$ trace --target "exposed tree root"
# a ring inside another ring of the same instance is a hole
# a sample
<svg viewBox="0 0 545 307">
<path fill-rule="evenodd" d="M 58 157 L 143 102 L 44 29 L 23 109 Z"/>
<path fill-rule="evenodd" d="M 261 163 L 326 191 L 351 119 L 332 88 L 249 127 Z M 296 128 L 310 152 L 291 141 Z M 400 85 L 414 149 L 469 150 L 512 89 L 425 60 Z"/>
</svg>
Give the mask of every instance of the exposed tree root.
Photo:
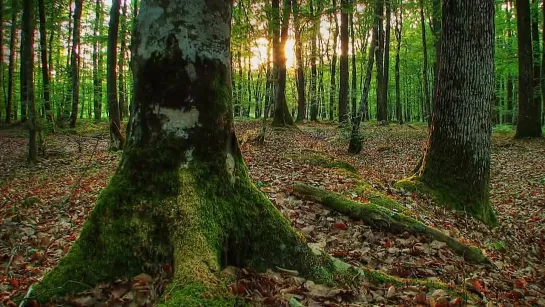
<svg viewBox="0 0 545 307">
<path fill-rule="evenodd" d="M 446 243 L 448 247 L 458 254 L 462 256 L 468 261 L 478 263 L 490 263 L 489 259 L 483 255 L 481 251 L 477 248 L 468 246 L 460 242 L 438 230 L 403 214 L 398 213 L 376 204 L 370 198 L 368 204 L 363 204 L 349 200 L 338 194 L 326 191 L 322 189 L 303 184 L 295 184 L 293 190 L 296 195 L 321 203 L 328 207 L 353 218 L 362 220 L 367 224 L 372 227 L 389 231 L 404 232 L 425 235 L 439 241 Z"/>
</svg>

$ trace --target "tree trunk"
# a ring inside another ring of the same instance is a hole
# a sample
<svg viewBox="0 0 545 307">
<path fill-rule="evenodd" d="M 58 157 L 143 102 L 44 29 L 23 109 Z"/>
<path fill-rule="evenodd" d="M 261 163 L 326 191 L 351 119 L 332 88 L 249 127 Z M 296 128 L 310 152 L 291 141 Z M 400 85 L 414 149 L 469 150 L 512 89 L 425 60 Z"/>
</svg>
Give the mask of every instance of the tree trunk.
<svg viewBox="0 0 545 307">
<path fill-rule="evenodd" d="M 540 122 L 540 126 L 542 125 L 541 120 L 541 106 L 542 100 L 541 93 L 541 65 L 540 52 L 539 25 L 539 0 L 532 0 L 531 12 L 532 16 L 531 18 L 532 20 L 532 36 L 533 58 L 533 82 L 534 92 L 533 98 L 534 102 L 532 103 L 536 104 L 539 111 L 538 116 Z"/>
<path fill-rule="evenodd" d="M 71 58 L 71 64 L 72 90 L 72 111 L 71 116 L 70 127 L 74 128 L 76 125 L 78 113 L 79 101 L 79 88 L 80 82 L 79 69 L 80 57 L 79 52 L 80 40 L 80 36 L 81 18 L 82 12 L 83 0 L 75 0 L 74 20 L 73 35 Z"/>
<path fill-rule="evenodd" d="M 428 63 L 427 40 L 426 35 L 426 25 L 424 13 L 424 5 L 423 0 L 420 0 L 420 16 L 422 36 L 423 54 L 423 68 L 422 72 L 423 78 L 423 84 L 424 98 L 423 105 L 424 103 L 423 112 L 423 116 L 429 125 L 432 119 L 431 108 L 430 90 L 429 89 L 428 68 L 429 70 Z"/>
<path fill-rule="evenodd" d="M 300 9 L 297 0 L 292 0 L 293 12 L 295 41 L 296 69 L 297 86 L 298 98 L 298 110 L 296 122 L 302 122 L 306 117 L 306 104 L 305 89 L 304 66 L 302 52 L 303 46 L 301 38 L 300 19 Z"/>
<path fill-rule="evenodd" d="M 4 13 L 4 0 L 0 0 L 0 55 L 0 85 L 2 89 L 2 91 L 1 98 L 4 106 L 6 106 L 7 101 L 4 83 L 4 46 L 3 42 L 4 38 L 4 21 L 3 17 Z M 2 115 L 2 110 L 0 110 L 0 119 L 3 114 Z"/>
<path fill-rule="evenodd" d="M 142 273 L 143 269 L 154 275 L 165 264 L 172 265 L 175 283 L 165 296 L 166 304 L 174 306 L 235 306 L 235 296 L 209 297 L 218 289 L 226 292 L 221 281 L 221 269 L 231 265 L 243 267 L 251 266 L 259 270 L 278 267 L 297 271 L 304 277 L 313 277 L 323 281 L 334 280 L 336 270 L 330 257 L 314 254 L 283 216 L 251 182 L 235 136 L 232 117 L 229 46 L 231 1 L 210 0 L 206 2 L 190 0 L 182 2 L 168 2 L 164 10 L 175 15 L 164 14 L 161 3 L 142 5 L 136 33 L 134 62 L 135 68 L 135 95 L 128 142 L 120 166 L 108 186 L 103 192 L 77 240 L 66 257 L 34 287 L 39 302 L 45 302 L 51 297 L 85 289 L 87 284 L 92 285 Z M 192 45 L 184 44 L 176 38 L 195 30 Z M 181 16 L 182 24 L 170 16 Z"/>
<path fill-rule="evenodd" d="M 357 71 L 356 64 L 357 66 L 356 55 L 357 51 L 355 45 L 355 36 L 354 17 L 355 11 L 352 7 L 353 12 L 350 15 L 350 26 L 351 36 L 352 58 L 351 56 L 352 64 L 351 89 L 350 94 L 351 92 L 351 100 L 352 116 L 353 120 L 356 116 L 357 110 Z"/>
<path fill-rule="evenodd" d="M 95 121 L 100 121 L 102 116 L 102 62 L 100 59 L 102 56 L 102 52 L 101 50 L 102 46 L 99 39 L 100 32 L 102 26 L 102 0 L 96 0 L 95 13 L 95 21 L 94 25 L 93 34 L 95 39 L 93 45 L 93 56 L 92 54 L 93 62 L 93 103 L 94 117 Z"/>
<path fill-rule="evenodd" d="M 405 183 L 432 194 L 438 203 L 465 212 L 490 225 L 495 225 L 497 221 L 489 199 L 489 193 L 491 154 L 491 109 L 494 98 L 494 0 L 474 1 L 470 0 L 445 1 L 443 5 L 443 20 L 441 48 L 442 52 L 439 68 L 439 82 L 437 90 L 437 99 L 431 126 L 431 132 L 418 177 L 414 177 Z M 474 29 L 479 29 L 479 35 L 475 35 Z"/>
<path fill-rule="evenodd" d="M 377 47 L 378 39 L 377 35 L 379 24 L 379 19 L 375 18 L 374 28 L 372 32 L 370 49 L 368 54 L 367 69 L 364 85 L 362 89 L 362 101 L 359 107 L 359 109 L 352 123 L 352 128 L 348 151 L 350 153 L 356 154 L 361 152 L 362 146 L 362 138 L 359 131 L 360 129 L 360 124 L 363 119 L 365 115 L 369 93 L 372 76 L 373 67 L 375 55 L 374 49 Z"/>
<path fill-rule="evenodd" d="M 534 86 L 534 75 L 531 27 L 531 17 L 529 0 L 516 0 L 517 20 L 518 58 L 519 68 L 518 103 L 518 116 L 515 138 L 532 137 L 537 137 L 541 136 L 541 132 L 540 106 L 537 99 L 534 99 L 535 95 L 538 95 Z"/>
<path fill-rule="evenodd" d="M 117 98 L 117 66 L 117 47 L 120 13 L 120 0 L 113 0 L 111 9 L 108 33 L 107 62 L 107 91 L 108 107 L 110 122 L 111 149 L 121 149 L 124 147 L 125 139 L 121 132 L 121 125 L 120 110 Z"/>
<path fill-rule="evenodd" d="M 12 0 L 12 5 L 10 37 L 10 51 L 8 67 L 8 82 L 7 97 L 6 112 L 6 116 L 5 120 L 7 124 L 11 123 L 13 109 L 14 79 L 15 58 L 16 40 L 17 8 L 16 10 L 18 0 Z M 16 117 L 17 111 L 15 110 L 14 114 Z"/>
<path fill-rule="evenodd" d="M 278 81 L 276 90 L 275 101 L 275 110 L 272 125 L 275 126 L 293 126 L 294 122 L 288 108 L 285 94 L 286 88 L 286 77 L 287 73 L 286 64 L 285 46 L 288 39 L 289 20 L 291 9 L 291 0 L 284 0 L 283 2 L 281 28 L 280 25 L 280 11 L 278 4 L 279 0 L 273 0 L 274 17 L 277 21 L 275 27 L 274 41 L 276 43 L 273 47 L 275 65 L 277 68 L 277 76 Z M 280 33 L 280 37 L 278 37 L 278 33 Z"/>
<path fill-rule="evenodd" d="M 319 108 L 318 101 L 318 97 L 317 78 L 318 74 L 317 67 L 317 55 L 318 33 L 318 24 L 319 20 L 315 12 L 314 8 L 313 1 L 311 0 L 309 4 L 310 9 L 311 21 L 312 25 L 311 26 L 311 47 L 310 64 L 311 68 L 310 87 L 310 98 L 311 102 L 310 119 L 312 121 L 317 121 Z"/>
<path fill-rule="evenodd" d="M 350 0 L 341 0 L 341 25 L 340 29 L 341 43 L 340 70 L 340 77 L 339 100 L 339 124 L 348 124 L 348 106 L 349 84 L 348 53 L 349 39 L 348 22 L 349 20 L 348 15 L 350 8 Z"/>
<path fill-rule="evenodd" d="M 336 11 L 337 6 L 336 4 L 336 0 L 333 0 L 333 9 L 334 7 L 333 13 L 330 18 L 330 23 L 334 25 L 334 31 L 332 36 L 333 44 L 332 48 L 333 52 L 331 63 L 330 83 L 329 112 L 329 120 L 333 121 L 334 119 L 336 84 L 337 59 L 337 45 L 339 33 L 339 29 Z M 331 21 L 332 18 L 334 22 Z"/>
<path fill-rule="evenodd" d="M 391 5 L 390 0 L 385 0 L 386 10 L 386 22 L 385 31 L 384 54 L 383 79 L 383 84 L 381 88 L 381 101 L 382 105 L 381 110 L 383 114 L 382 115 L 383 120 L 387 121 L 389 120 L 388 113 L 388 102 L 389 80 L 389 74 L 390 52 L 391 28 Z"/>
<path fill-rule="evenodd" d="M 21 57 L 21 77 L 25 78 L 24 87 L 21 88 L 22 95 L 28 108 L 28 127 L 29 131 L 28 154 L 28 163 L 37 163 L 37 147 L 36 136 L 37 124 L 34 91 L 34 31 L 35 27 L 34 14 L 34 0 L 23 0 L 22 32 Z"/>
<path fill-rule="evenodd" d="M 384 46 L 385 42 L 383 25 L 384 23 L 384 0 L 376 0 L 375 5 L 375 18 L 378 19 L 377 43 L 377 47 L 375 51 L 376 61 L 376 69 L 377 73 L 376 80 L 376 89 L 377 117 L 377 122 L 382 122 L 387 120 L 386 116 L 385 118 L 384 102 L 382 101 L 383 97 L 383 92 L 382 88 L 384 85 Z"/>
<path fill-rule="evenodd" d="M 395 78 L 396 100 L 396 118 L 399 124 L 403 124 L 403 115 L 401 102 L 400 81 L 400 53 L 402 40 L 403 20 L 403 5 L 402 0 L 399 1 L 395 15 L 396 16 L 395 31 L 395 35 L 397 43 L 396 49 Z"/>
<path fill-rule="evenodd" d="M 126 96 L 125 79 L 125 71 L 124 67 L 125 63 L 125 54 L 127 47 L 126 41 L 127 27 L 127 11 L 128 9 L 127 0 L 123 0 L 122 9 L 122 13 L 120 22 L 121 26 L 120 35 L 120 48 L 118 64 L 118 83 L 120 118 L 122 119 L 128 116 L 128 109 Z"/>
<path fill-rule="evenodd" d="M 47 45 L 46 22 L 46 14 L 45 9 L 44 0 L 38 0 L 39 11 L 40 27 L 39 29 L 40 33 L 40 46 L 42 67 L 43 89 L 44 106 L 47 120 L 51 122 L 53 121 L 53 115 L 51 106 L 50 101 L 50 73 L 48 63 Z"/>
<path fill-rule="evenodd" d="M 440 51 L 441 42 L 440 44 L 441 36 L 441 0 L 432 0 L 432 9 L 433 11 L 431 15 L 431 27 L 432 33 L 434 37 L 434 41 L 435 57 L 433 65 L 433 75 L 434 77 L 433 90 L 431 94 L 432 107 L 435 103 L 435 89 L 437 85 L 438 71 L 440 59 Z"/>
</svg>

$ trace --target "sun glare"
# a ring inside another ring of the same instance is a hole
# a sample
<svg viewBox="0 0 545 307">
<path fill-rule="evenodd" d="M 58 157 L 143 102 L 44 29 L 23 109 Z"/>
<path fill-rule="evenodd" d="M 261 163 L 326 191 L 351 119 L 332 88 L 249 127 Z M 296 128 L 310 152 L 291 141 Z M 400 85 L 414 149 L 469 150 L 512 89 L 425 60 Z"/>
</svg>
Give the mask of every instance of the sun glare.
<svg viewBox="0 0 545 307">
<path fill-rule="evenodd" d="M 250 49 L 253 55 L 251 59 L 251 64 L 252 70 L 259 69 L 261 65 L 266 65 L 267 61 L 267 50 L 268 40 L 265 38 L 260 38 L 255 41 L 254 46 Z M 285 49 L 286 61 L 287 68 L 293 68 L 295 65 L 295 56 L 294 49 L 295 43 L 293 39 L 288 39 Z"/>
</svg>

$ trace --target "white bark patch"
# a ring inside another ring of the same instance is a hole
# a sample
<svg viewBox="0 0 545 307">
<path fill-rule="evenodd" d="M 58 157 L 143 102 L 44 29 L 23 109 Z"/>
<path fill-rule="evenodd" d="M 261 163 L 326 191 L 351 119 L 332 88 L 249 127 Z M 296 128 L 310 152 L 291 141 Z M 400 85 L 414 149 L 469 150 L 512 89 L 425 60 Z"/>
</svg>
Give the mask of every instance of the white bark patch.
<svg viewBox="0 0 545 307">
<path fill-rule="evenodd" d="M 193 154 L 194 148 L 189 148 L 185 153 L 186 162 L 182 164 L 181 168 L 188 168 L 190 163 L 193 159 Z"/>
<path fill-rule="evenodd" d="M 230 35 L 230 24 L 225 12 L 210 9 L 204 0 L 193 0 L 189 1 L 171 1 L 165 10 L 156 3 L 143 2 L 140 13 L 137 18 L 137 30 L 140 35 L 140 44 L 137 55 L 148 61 L 153 54 L 165 56 L 167 38 L 173 34 L 177 38 L 179 48 L 185 60 L 192 63 L 196 62 L 197 55 L 202 59 L 218 60 L 227 66 L 230 60 L 228 46 Z"/>
<path fill-rule="evenodd" d="M 233 156 L 231 153 L 227 153 L 226 161 L 226 165 L 228 173 L 230 174 L 231 184 L 235 184 L 236 180 L 234 173 L 235 167 L 235 161 Z"/>
<path fill-rule="evenodd" d="M 152 112 L 160 118 L 162 126 L 162 130 L 168 133 L 171 133 L 178 137 L 186 139 L 189 137 L 188 130 L 197 126 L 199 117 L 199 112 L 196 107 L 192 107 L 188 110 L 187 108 L 178 109 L 166 108 L 161 108 L 156 106 Z"/>
</svg>

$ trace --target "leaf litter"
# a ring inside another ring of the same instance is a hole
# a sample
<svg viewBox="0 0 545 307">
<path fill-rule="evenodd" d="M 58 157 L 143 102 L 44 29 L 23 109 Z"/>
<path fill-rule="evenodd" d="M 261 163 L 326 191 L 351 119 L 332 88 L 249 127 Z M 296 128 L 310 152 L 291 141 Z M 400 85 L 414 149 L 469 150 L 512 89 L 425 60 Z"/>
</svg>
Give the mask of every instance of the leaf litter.
<svg viewBox="0 0 545 307">
<path fill-rule="evenodd" d="M 254 182 L 274 204 L 307 239 L 309 243 L 352 265 L 365 266 L 399 277 L 442 281 L 451 288 L 462 287 L 476 296 L 454 297 L 449 291 L 429 289 L 421 286 L 384 284 L 370 278 L 360 285 L 339 289 L 315 284 L 281 268 L 263 273 L 233 267 L 237 281 L 228 287 L 231 292 L 263 305 L 278 306 L 418 306 L 461 306 L 465 304 L 496 306 L 545 306 L 545 140 L 516 140 L 503 136 L 493 136 L 491 200 L 498 213 L 500 227 L 490 229 L 461 214 L 448 211 L 436 206 L 430 198 L 396 189 L 392 183 L 410 174 L 420 155 L 426 139 L 426 129 L 417 125 L 390 126 L 363 125 L 364 143 L 362 153 L 356 156 L 346 154 L 346 132 L 334 125 L 316 123 L 301 125 L 299 130 L 269 130 L 263 147 L 250 142 L 260 130 L 258 120 L 235 123 L 242 151 Z M 108 151 L 107 136 L 72 136 L 59 134 L 48 137 L 48 154 L 34 167 L 25 164 L 26 141 L 23 134 L 4 129 L 0 133 L 0 168 L 4 170 L 0 175 L 0 302 L 6 306 L 14 306 L 13 299 L 21 296 L 68 252 L 101 190 L 106 186 L 118 163 L 120 155 Z M 292 183 L 303 182 L 337 192 L 364 203 L 369 201 L 354 192 L 357 182 L 351 174 L 341 169 L 324 167 L 296 157 L 305 155 L 308 150 L 326 153 L 330 156 L 355 166 L 361 178 L 378 190 L 400 202 L 420 220 L 443 231 L 465 243 L 481 248 L 494 263 L 495 267 L 470 264 L 451 252 L 443 243 L 407 234 L 396 234 L 376 230 L 315 203 L 294 197 L 291 193 Z M 171 270 L 156 276 L 139 275 L 133 279 L 98 285 L 85 292 L 58 299 L 57 304 L 92 306 L 107 304 L 111 306 L 151 306 L 159 299 L 169 281 Z"/>
</svg>

